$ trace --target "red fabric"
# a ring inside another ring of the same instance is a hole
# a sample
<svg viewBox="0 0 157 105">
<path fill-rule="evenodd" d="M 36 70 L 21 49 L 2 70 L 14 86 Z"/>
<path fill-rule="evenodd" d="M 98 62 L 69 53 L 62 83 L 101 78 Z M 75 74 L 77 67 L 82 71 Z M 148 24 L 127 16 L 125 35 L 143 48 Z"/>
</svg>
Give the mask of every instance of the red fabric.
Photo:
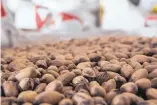
<svg viewBox="0 0 157 105">
<path fill-rule="evenodd" d="M 39 29 L 43 28 L 42 27 L 46 22 L 48 18 L 47 16 L 44 20 L 41 19 L 39 14 L 38 13 L 37 9 L 42 7 L 38 6 L 36 6 L 35 9 L 36 20 L 37 28 Z"/>
<path fill-rule="evenodd" d="M 76 16 L 66 13 L 63 13 L 62 11 L 61 16 L 63 17 L 63 21 L 71 20 L 75 19 L 81 22 L 82 24 L 82 21 Z"/>
<path fill-rule="evenodd" d="M 2 4 L 2 0 L 1 3 L 1 15 L 2 17 L 6 16 L 6 12 Z"/>
<path fill-rule="evenodd" d="M 150 16 L 145 19 L 147 20 L 157 20 L 157 16 Z"/>
</svg>

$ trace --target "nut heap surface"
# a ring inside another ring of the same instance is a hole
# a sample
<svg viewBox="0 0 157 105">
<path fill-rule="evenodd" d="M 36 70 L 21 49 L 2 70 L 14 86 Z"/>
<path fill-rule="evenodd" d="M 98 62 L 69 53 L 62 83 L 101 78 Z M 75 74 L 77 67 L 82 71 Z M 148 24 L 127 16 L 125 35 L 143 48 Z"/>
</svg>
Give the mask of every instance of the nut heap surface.
<svg viewBox="0 0 157 105">
<path fill-rule="evenodd" d="M 7 48 L 2 50 L 1 57 L 1 101 L 2 101 L 1 105 L 157 105 L 157 38 L 136 37 L 134 36 L 131 37 L 127 36 L 106 36 L 102 37 L 83 39 L 73 39 L 64 41 L 41 43 L 43 44 L 22 46 L 14 48 Z"/>
</svg>

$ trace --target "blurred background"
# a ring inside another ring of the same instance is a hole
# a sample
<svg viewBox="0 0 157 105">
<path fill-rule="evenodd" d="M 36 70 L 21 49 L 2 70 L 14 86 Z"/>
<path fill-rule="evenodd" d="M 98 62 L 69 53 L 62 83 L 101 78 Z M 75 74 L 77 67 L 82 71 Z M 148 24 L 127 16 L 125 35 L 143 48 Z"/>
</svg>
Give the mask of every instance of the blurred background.
<svg viewBox="0 0 157 105">
<path fill-rule="evenodd" d="M 2 47 L 5 46 L 11 46 L 15 43 L 19 42 L 19 41 L 23 42 L 27 39 L 32 40 L 30 39 L 37 40 L 41 36 L 47 37 L 48 36 L 53 36 L 57 35 L 59 37 L 64 36 L 70 38 L 73 36 L 75 37 L 87 35 L 95 33 L 95 35 L 101 32 L 110 31 L 120 31 L 133 34 L 131 35 L 139 35 L 152 37 L 153 36 L 157 36 L 157 0 L 1 0 L 1 43 Z"/>
</svg>

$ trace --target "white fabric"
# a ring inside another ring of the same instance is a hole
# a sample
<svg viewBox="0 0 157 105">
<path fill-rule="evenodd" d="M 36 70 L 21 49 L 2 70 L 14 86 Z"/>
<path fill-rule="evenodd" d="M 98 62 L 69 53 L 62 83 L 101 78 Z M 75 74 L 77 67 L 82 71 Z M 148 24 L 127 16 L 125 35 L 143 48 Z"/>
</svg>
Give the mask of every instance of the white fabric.
<svg viewBox="0 0 157 105">
<path fill-rule="evenodd" d="M 135 7 L 131 6 L 130 5 L 128 1 L 126 0 L 103 0 L 104 8 L 104 14 L 102 26 L 103 29 L 116 30 L 134 31 L 135 31 L 139 29 L 139 28 L 144 26 L 144 16 L 143 18 L 139 11 L 136 10 Z"/>
</svg>

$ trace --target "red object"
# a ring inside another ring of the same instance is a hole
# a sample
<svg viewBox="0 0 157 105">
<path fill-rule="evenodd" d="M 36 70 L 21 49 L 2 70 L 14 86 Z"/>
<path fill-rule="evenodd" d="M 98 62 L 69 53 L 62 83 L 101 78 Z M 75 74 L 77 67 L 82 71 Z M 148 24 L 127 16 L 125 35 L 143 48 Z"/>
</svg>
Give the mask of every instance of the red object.
<svg viewBox="0 0 157 105">
<path fill-rule="evenodd" d="M 36 21 L 38 30 L 39 29 L 41 29 L 44 24 L 45 24 L 48 19 L 48 15 L 43 21 L 40 17 L 40 15 L 39 15 L 37 10 L 39 9 L 37 8 L 43 8 L 45 7 L 37 6 L 35 8 Z"/>
<path fill-rule="evenodd" d="M 63 13 L 62 11 L 61 16 L 63 17 L 63 21 L 72 20 L 74 19 L 80 21 L 81 24 L 83 22 L 76 16 L 66 13 Z"/>
<path fill-rule="evenodd" d="M 146 16 L 145 23 L 145 27 L 146 27 L 150 26 L 148 24 L 149 21 L 153 21 L 157 22 L 157 16 L 148 16 L 147 18 Z"/>
<path fill-rule="evenodd" d="M 2 0 L 1 3 L 1 16 L 4 17 L 6 16 L 6 12 L 2 4 Z"/>
</svg>

